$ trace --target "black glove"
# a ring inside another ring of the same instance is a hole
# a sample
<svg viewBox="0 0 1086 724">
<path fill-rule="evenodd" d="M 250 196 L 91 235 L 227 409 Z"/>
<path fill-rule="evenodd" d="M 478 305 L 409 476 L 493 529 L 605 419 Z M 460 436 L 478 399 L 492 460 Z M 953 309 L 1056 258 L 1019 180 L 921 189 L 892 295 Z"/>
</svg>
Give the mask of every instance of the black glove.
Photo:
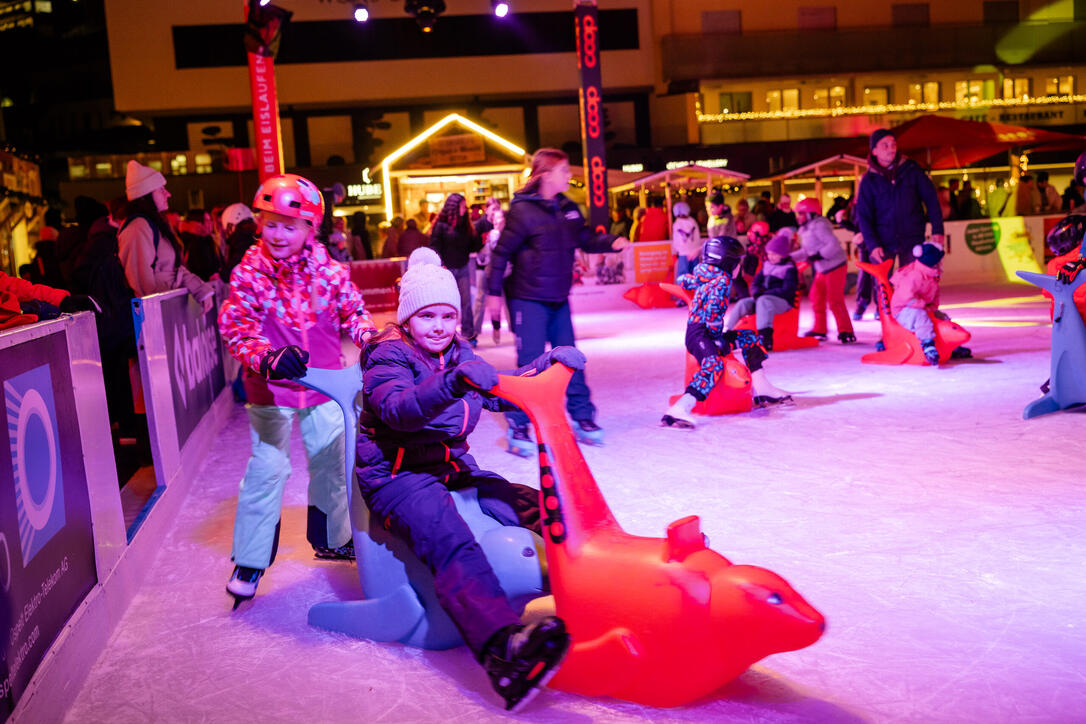
<svg viewBox="0 0 1086 724">
<path fill-rule="evenodd" d="M 807 261 L 813 262 L 816 261 L 824 259 L 821 254 L 817 252 L 814 252 L 807 257 Z"/>
<path fill-rule="evenodd" d="M 574 370 L 582 370 L 585 368 L 586 358 L 582 352 L 573 346 L 560 346 L 551 349 L 540 358 L 537 362 L 537 370 L 542 371 L 546 368 L 556 363 L 560 363 Z"/>
<path fill-rule="evenodd" d="M 306 363 L 309 359 L 309 353 L 295 345 L 289 345 L 268 352 L 261 361 L 260 372 L 266 379 L 278 380 L 287 379 L 296 379 L 306 374 Z"/>
<path fill-rule="evenodd" d="M 1057 272 L 1057 280 L 1065 284 L 1070 284 L 1081 270 L 1086 266 L 1086 257 L 1080 257 L 1061 266 Z"/>
<path fill-rule="evenodd" d="M 59 306 L 61 312 L 68 313 L 74 313 L 84 311 L 89 311 L 101 314 L 102 311 L 96 300 L 91 296 L 79 294 L 71 294 L 63 299 Z"/>
<path fill-rule="evenodd" d="M 454 394 L 461 397 L 469 391 L 488 391 L 498 384 L 498 372 L 492 365 L 482 359 L 475 359 L 461 363 L 450 371 L 451 379 L 451 386 Z"/>
</svg>

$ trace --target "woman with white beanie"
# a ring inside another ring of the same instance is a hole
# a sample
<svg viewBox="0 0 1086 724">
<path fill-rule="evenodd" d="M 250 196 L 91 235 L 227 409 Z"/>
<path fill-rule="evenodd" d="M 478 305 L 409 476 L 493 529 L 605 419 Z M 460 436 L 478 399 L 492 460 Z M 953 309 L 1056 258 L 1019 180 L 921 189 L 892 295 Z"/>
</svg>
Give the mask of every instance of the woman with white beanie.
<svg viewBox="0 0 1086 724">
<path fill-rule="evenodd" d="M 128 283 L 138 297 L 185 287 L 207 310 L 214 305 L 215 284 L 202 280 L 183 266 L 181 245 L 164 217 L 170 197 L 163 174 L 131 159 L 128 164 L 126 174 L 126 197 L 130 203 L 127 218 L 118 233 L 118 253 Z"/>
</svg>

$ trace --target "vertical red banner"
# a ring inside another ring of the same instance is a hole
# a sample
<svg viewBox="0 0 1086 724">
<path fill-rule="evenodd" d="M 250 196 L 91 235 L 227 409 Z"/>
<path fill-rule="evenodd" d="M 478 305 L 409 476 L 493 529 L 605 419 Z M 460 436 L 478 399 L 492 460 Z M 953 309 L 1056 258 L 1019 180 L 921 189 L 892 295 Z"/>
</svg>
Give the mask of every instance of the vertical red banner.
<svg viewBox="0 0 1086 724">
<path fill-rule="evenodd" d="M 263 55 L 248 53 L 255 136 L 254 152 L 259 181 L 261 183 L 267 178 L 284 172 L 281 130 L 274 69 L 274 59 Z"/>
<path fill-rule="evenodd" d="M 610 223 L 607 192 L 607 175 L 604 133 L 604 117 L 597 6 L 595 0 L 577 0 L 575 8 L 576 40 L 581 86 L 579 93 L 583 158 L 590 227 L 598 231 L 606 232 Z"/>
</svg>

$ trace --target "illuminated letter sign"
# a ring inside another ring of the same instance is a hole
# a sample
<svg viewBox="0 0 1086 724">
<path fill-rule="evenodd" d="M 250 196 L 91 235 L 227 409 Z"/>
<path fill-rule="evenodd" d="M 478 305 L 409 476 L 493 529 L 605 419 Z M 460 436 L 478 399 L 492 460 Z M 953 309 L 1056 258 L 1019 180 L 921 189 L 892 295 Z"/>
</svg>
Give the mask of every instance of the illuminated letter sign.
<svg viewBox="0 0 1086 724">
<path fill-rule="evenodd" d="M 577 50 L 581 82 L 580 97 L 580 111 L 585 184 L 590 226 L 597 231 L 606 231 L 609 224 L 609 215 L 607 199 L 607 179 L 604 137 L 604 119 L 602 99 L 602 84 L 599 52 L 597 7 L 595 1 L 582 1 L 577 3 L 575 10 Z"/>
</svg>

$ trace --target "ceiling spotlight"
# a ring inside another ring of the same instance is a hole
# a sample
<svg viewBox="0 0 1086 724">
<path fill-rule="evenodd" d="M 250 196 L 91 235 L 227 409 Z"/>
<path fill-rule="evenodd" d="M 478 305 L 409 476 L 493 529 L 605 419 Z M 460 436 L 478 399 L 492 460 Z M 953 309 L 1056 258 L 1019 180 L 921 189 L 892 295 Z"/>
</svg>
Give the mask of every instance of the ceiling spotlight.
<svg viewBox="0 0 1086 724">
<path fill-rule="evenodd" d="M 425 33 L 431 32 L 438 16 L 445 11 L 446 7 L 444 0 L 405 0 L 404 5 L 405 12 L 410 15 L 414 16 L 421 30 Z"/>
<path fill-rule="evenodd" d="M 259 5 L 262 7 L 267 5 L 272 1 L 270 0 L 259 0 Z"/>
<path fill-rule="evenodd" d="M 499 18 L 504 18 L 509 14 L 510 8 L 510 4 L 504 0 L 491 0 L 492 11 L 495 16 Z"/>
<path fill-rule="evenodd" d="M 363 23 L 367 21 L 369 17 L 368 2 L 354 2 L 353 17 L 356 22 Z"/>
</svg>

